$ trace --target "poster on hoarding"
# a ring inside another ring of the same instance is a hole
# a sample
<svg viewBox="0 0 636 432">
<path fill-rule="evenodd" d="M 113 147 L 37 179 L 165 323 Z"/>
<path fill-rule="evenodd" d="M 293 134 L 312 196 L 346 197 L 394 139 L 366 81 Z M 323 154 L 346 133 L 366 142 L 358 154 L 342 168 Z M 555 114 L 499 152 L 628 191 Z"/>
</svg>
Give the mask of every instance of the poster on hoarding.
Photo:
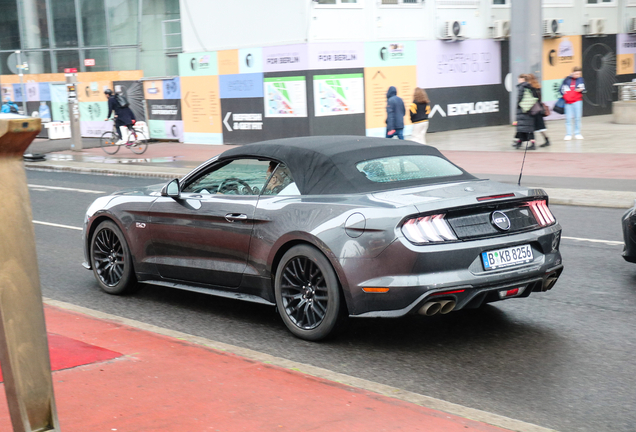
<svg viewBox="0 0 636 432">
<path fill-rule="evenodd" d="M 175 99 L 166 100 L 150 99 L 145 102 L 147 102 L 148 118 L 151 120 L 162 120 L 166 121 L 181 120 L 181 100 Z"/>
<path fill-rule="evenodd" d="M 350 114 L 359 114 L 364 112 L 364 78 L 362 73 L 355 74 L 323 75 L 316 75 L 313 79 L 315 116 L 324 116 Z"/>
<path fill-rule="evenodd" d="M 490 39 L 483 40 L 466 40 L 459 43 L 450 44 L 442 41 L 418 41 L 418 86 L 426 89 L 433 88 L 443 88 L 501 84 L 501 43 Z"/>
<path fill-rule="evenodd" d="M 264 78 L 264 95 L 265 117 L 307 117 L 306 80 L 305 76 L 291 76 L 289 77 L 278 77 Z"/>
<path fill-rule="evenodd" d="M 414 91 L 416 84 L 416 66 L 399 66 L 397 67 L 385 67 L 381 68 L 369 67 L 365 67 L 364 72 L 365 98 L 365 113 L 367 136 L 384 136 L 386 131 L 386 122 L 387 114 L 386 110 L 387 102 L 387 92 L 390 86 L 395 86 L 397 90 L 397 95 L 405 102 L 412 100 Z M 407 109 L 404 118 L 405 125 L 411 125 L 410 116 Z"/>
</svg>

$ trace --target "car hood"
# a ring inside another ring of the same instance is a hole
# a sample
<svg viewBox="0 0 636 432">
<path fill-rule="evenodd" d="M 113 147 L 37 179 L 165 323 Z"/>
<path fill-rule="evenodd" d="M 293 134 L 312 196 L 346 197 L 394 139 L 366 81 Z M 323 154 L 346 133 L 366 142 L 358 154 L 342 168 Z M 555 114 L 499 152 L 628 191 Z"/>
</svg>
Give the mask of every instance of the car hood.
<svg viewBox="0 0 636 432">
<path fill-rule="evenodd" d="M 165 186 L 165 183 L 159 183 L 161 184 L 148 185 L 150 186 L 125 189 L 113 193 L 110 195 L 121 196 L 159 196 L 163 187 Z"/>
<path fill-rule="evenodd" d="M 440 208 L 446 208 L 478 204 L 478 198 L 488 197 L 500 195 L 514 194 L 514 196 L 488 199 L 488 203 L 498 200 L 507 200 L 520 199 L 532 196 L 546 196 L 545 190 L 537 189 L 531 189 L 489 180 L 475 180 L 477 181 L 460 182 L 448 184 L 429 185 L 424 187 L 401 189 L 371 194 L 373 199 L 386 202 L 398 206 L 415 206 L 420 213 Z"/>
</svg>

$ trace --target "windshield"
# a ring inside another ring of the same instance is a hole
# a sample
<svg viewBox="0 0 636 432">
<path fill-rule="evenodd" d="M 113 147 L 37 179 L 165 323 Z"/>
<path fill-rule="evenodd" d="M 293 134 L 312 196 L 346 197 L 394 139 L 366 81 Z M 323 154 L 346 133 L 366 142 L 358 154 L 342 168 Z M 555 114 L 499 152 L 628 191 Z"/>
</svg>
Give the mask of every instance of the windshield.
<svg viewBox="0 0 636 432">
<path fill-rule="evenodd" d="M 403 155 L 369 160 L 357 163 L 355 167 L 371 181 L 381 183 L 434 178 L 456 176 L 463 174 L 461 170 L 443 158 L 431 155 Z"/>
</svg>

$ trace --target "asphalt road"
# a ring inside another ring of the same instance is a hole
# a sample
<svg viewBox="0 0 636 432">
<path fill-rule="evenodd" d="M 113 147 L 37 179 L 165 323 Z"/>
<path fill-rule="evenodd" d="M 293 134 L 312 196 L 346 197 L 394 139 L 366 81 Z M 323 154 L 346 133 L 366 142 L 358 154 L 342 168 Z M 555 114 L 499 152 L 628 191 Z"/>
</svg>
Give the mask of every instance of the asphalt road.
<svg viewBox="0 0 636 432">
<path fill-rule="evenodd" d="M 321 343 L 310 343 L 294 338 L 271 307 L 156 287 L 146 287 L 135 295 L 124 297 L 111 296 L 99 290 L 91 272 L 82 268 L 81 230 L 36 224 L 35 229 L 43 295 L 47 297 L 324 368 L 562 431 L 632 431 L 636 430 L 636 281 L 636 266 L 621 259 L 622 245 L 590 242 L 571 238 L 621 241 L 620 220 L 623 210 L 558 206 L 551 207 L 564 229 L 561 247 L 565 266 L 564 274 L 551 292 L 534 294 L 526 299 L 514 299 L 487 306 L 483 309 L 427 318 L 413 317 L 392 320 L 372 319 L 352 319 L 347 331 L 334 340 Z M 52 186 L 110 192 L 124 187 L 156 183 L 162 180 L 28 171 L 34 221 L 81 227 L 85 210 L 98 194 L 37 187 Z"/>
</svg>

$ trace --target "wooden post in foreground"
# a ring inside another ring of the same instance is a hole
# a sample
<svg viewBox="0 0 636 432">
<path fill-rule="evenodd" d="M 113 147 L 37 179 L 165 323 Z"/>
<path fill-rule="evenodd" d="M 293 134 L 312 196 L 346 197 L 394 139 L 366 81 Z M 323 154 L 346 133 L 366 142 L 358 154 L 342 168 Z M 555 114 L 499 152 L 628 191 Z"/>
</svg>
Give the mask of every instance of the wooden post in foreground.
<svg viewBox="0 0 636 432">
<path fill-rule="evenodd" d="M 30 200 L 22 157 L 24 152 L 39 132 L 41 127 L 40 118 L 0 118 L 0 188 L 2 199 L 0 207 L 0 359 L 8 405 L 14 432 L 32 432 L 59 431 L 53 388 L 47 337 L 39 278 Z"/>
</svg>

